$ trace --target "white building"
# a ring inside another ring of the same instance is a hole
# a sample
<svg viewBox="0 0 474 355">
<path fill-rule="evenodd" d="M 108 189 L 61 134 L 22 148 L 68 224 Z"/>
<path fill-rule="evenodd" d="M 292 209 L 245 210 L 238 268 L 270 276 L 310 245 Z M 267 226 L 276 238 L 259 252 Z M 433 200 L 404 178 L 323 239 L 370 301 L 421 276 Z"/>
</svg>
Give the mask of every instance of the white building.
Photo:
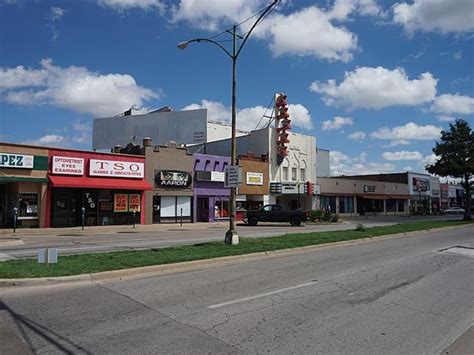
<svg viewBox="0 0 474 355">
<path fill-rule="evenodd" d="M 292 132 L 288 132 L 288 154 L 279 165 L 278 163 L 276 146 L 277 134 L 274 127 L 269 127 L 258 130 L 252 131 L 247 135 L 237 138 L 237 150 L 238 156 L 250 152 L 256 155 L 268 154 L 269 160 L 270 195 L 262 196 L 262 203 L 267 204 L 280 203 L 290 208 L 316 209 L 316 194 L 318 190 L 316 174 L 316 141 L 315 137 Z M 230 156 L 230 139 L 225 139 L 189 148 L 200 153 Z M 313 193 L 307 189 L 308 183 L 312 184 Z"/>
<path fill-rule="evenodd" d="M 109 149 L 117 145 L 125 146 L 134 139 L 140 141 L 145 137 L 150 137 L 156 145 L 166 144 L 170 141 L 174 141 L 178 144 L 196 144 L 208 142 L 231 137 L 231 126 L 223 123 L 208 120 L 207 115 L 207 109 L 202 109 L 183 111 L 170 111 L 169 109 L 154 111 L 147 114 L 127 115 L 112 117 L 95 118 L 93 122 L 93 149 Z M 248 134 L 248 132 L 241 130 L 236 131 L 237 136 Z"/>
</svg>

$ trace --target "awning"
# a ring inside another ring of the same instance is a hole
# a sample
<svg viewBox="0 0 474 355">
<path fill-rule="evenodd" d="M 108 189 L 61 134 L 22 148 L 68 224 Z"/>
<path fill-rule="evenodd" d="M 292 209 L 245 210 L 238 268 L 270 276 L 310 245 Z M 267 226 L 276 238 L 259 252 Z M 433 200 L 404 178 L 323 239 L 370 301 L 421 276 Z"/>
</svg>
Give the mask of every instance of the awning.
<svg viewBox="0 0 474 355">
<path fill-rule="evenodd" d="M 388 199 L 390 198 L 389 195 L 377 194 L 358 194 L 357 196 L 365 199 L 380 200 Z"/>
<path fill-rule="evenodd" d="M 115 178 L 96 178 L 81 176 L 82 177 L 73 176 L 48 176 L 53 187 L 58 188 L 70 187 L 73 188 L 85 188 L 108 189 L 135 190 L 151 190 L 154 188 L 147 182 L 142 180 L 138 180 Z"/>
<path fill-rule="evenodd" d="M 0 176 L 0 182 L 24 182 L 43 183 L 48 183 L 48 179 L 46 178 L 27 177 L 7 176 Z"/>
</svg>

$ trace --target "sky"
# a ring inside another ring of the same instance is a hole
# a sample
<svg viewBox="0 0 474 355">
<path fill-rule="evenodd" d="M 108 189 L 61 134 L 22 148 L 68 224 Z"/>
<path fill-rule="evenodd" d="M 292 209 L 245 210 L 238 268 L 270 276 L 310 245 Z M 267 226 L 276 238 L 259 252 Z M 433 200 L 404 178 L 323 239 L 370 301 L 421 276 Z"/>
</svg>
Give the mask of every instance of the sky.
<svg viewBox="0 0 474 355">
<path fill-rule="evenodd" d="M 316 136 L 318 147 L 331 150 L 331 174 L 336 175 L 408 171 L 424 172 L 424 166 L 435 161 L 432 149 L 442 130 L 458 118 L 466 119 L 474 129 L 474 2 L 470 0 L 400 0 L 396 2 L 381 0 L 282 0 L 256 28 L 240 53 L 237 62 L 237 126 L 247 130 L 255 129 L 277 91 L 287 94 L 293 131 Z M 0 141 L 86 149 L 91 149 L 92 118 L 118 115 L 131 107 L 138 113 L 170 105 L 175 110 L 207 108 L 209 119 L 230 122 L 231 88 L 231 60 L 219 47 L 209 43 L 191 43 L 184 51 L 177 48 L 177 43 L 195 38 L 211 38 L 230 50 L 229 34 L 224 31 L 238 23 L 238 33 L 244 35 L 256 17 L 251 17 L 270 4 L 272 0 L 22 0 L 0 0 Z"/>
</svg>

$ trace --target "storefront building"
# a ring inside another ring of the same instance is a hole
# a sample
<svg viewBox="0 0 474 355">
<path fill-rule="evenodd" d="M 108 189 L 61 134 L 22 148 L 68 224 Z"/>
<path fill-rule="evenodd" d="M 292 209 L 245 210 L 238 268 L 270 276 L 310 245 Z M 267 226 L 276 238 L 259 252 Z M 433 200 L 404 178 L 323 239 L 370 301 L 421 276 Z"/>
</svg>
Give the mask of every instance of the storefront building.
<svg viewBox="0 0 474 355">
<path fill-rule="evenodd" d="M 0 228 L 12 227 L 14 223 L 15 208 L 17 215 L 17 227 L 44 227 L 44 217 L 47 209 L 46 200 L 46 195 L 48 183 L 47 175 L 48 159 L 48 148 L 6 143 L 0 143 Z"/>
<path fill-rule="evenodd" d="M 440 183 L 440 195 L 441 211 L 443 211 L 448 208 L 449 208 L 449 191 L 448 184 L 446 183 Z"/>
<path fill-rule="evenodd" d="M 423 174 L 408 172 L 408 182 L 410 194 L 411 195 L 410 202 L 410 213 L 419 213 L 428 214 L 432 213 L 432 204 L 431 181 L 431 177 L 427 174 Z"/>
<path fill-rule="evenodd" d="M 461 185 L 455 184 L 449 184 L 448 186 L 449 206 L 450 207 L 458 207 L 464 206 L 465 203 L 464 198 L 464 189 Z"/>
<path fill-rule="evenodd" d="M 237 201 L 236 203 L 237 219 L 240 220 L 243 216 L 242 211 L 247 210 L 256 209 L 264 205 L 266 197 L 268 196 L 270 191 L 269 186 L 269 167 L 268 156 L 264 154 L 260 156 L 256 156 L 252 153 L 248 153 L 244 155 L 239 155 L 239 165 L 242 169 L 242 182 L 238 189 Z"/>
<path fill-rule="evenodd" d="M 439 214 L 441 210 L 441 193 L 440 182 L 438 177 L 431 176 L 430 178 L 431 190 L 431 210 L 433 214 Z"/>
<path fill-rule="evenodd" d="M 62 149 L 49 149 L 49 156 L 48 171 L 49 187 L 47 195 L 49 209 L 45 221 L 45 227 L 70 227 L 84 225 L 88 226 L 109 225 L 119 225 L 137 223 L 145 223 L 144 209 L 146 202 L 144 191 L 151 190 L 152 186 L 145 181 L 145 158 L 141 157 L 119 154 L 101 153 Z"/>
<path fill-rule="evenodd" d="M 162 145 L 153 147 L 151 139 L 145 137 L 142 150 L 146 160 L 146 179 L 153 185 L 153 189 L 145 193 L 146 197 L 145 220 L 145 224 L 160 223 L 172 223 L 189 222 L 193 222 L 193 172 L 194 162 L 193 155 L 189 153 L 186 148 L 177 146 L 175 142 L 171 142 L 166 145 Z"/>
<path fill-rule="evenodd" d="M 230 189 L 224 187 L 224 174 L 225 170 L 230 164 L 230 157 L 226 157 L 204 154 L 193 154 L 194 164 L 194 184 L 193 207 L 193 222 L 212 222 L 228 218 L 229 216 L 229 203 Z"/>
<path fill-rule="evenodd" d="M 410 197 L 408 193 L 408 184 L 400 183 L 385 182 L 370 180 L 353 179 L 349 176 L 347 177 L 335 177 L 331 178 L 319 177 L 318 182 L 320 186 L 319 207 L 321 209 L 328 210 L 341 216 L 354 216 L 370 214 L 377 215 L 396 215 L 408 213 L 408 202 Z"/>
</svg>

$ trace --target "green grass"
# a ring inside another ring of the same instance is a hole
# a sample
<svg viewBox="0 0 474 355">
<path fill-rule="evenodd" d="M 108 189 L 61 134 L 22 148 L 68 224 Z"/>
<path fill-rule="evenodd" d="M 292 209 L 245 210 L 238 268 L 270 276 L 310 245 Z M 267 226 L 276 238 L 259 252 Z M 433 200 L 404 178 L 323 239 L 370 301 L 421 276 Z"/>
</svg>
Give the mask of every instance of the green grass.
<svg viewBox="0 0 474 355">
<path fill-rule="evenodd" d="M 466 223 L 462 221 L 427 221 L 423 222 L 406 223 L 383 227 L 376 227 L 368 228 L 364 231 L 350 230 L 323 232 L 297 233 L 286 234 L 281 236 L 262 238 L 240 238 L 240 245 L 232 246 L 226 245 L 222 242 L 213 242 L 191 245 L 139 251 L 125 251 L 65 256 L 60 256 L 58 264 L 48 265 L 37 264 L 36 259 L 21 259 L 5 261 L 0 263 L 0 278 L 8 279 L 15 278 L 54 277 L 123 269 L 204 259 L 284 249 L 342 241 L 354 240 L 391 234 L 458 225 Z"/>
</svg>

